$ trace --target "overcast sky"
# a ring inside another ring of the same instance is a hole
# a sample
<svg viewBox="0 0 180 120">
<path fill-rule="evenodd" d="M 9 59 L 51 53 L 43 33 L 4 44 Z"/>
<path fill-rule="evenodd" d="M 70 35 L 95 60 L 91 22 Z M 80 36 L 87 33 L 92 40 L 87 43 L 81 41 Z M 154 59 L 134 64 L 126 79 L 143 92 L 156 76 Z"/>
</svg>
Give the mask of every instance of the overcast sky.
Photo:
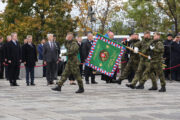
<svg viewBox="0 0 180 120">
<path fill-rule="evenodd" d="M 3 12 L 5 8 L 6 4 L 2 3 L 2 0 L 0 0 L 0 12 Z"/>
</svg>

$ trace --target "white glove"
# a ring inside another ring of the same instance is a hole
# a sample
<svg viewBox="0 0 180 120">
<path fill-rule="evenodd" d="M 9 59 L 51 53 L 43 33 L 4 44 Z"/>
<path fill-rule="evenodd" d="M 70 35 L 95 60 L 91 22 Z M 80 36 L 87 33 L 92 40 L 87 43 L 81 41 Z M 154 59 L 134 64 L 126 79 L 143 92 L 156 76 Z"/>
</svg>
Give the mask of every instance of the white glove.
<svg viewBox="0 0 180 120">
<path fill-rule="evenodd" d="M 135 47 L 134 49 L 134 53 L 138 53 L 139 51 L 138 47 Z"/>
<path fill-rule="evenodd" d="M 156 47 L 150 45 L 150 49 L 152 50 Z"/>
<path fill-rule="evenodd" d="M 128 54 L 128 58 L 130 58 L 130 54 Z"/>
<path fill-rule="evenodd" d="M 148 56 L 148 59 L 151 60 L 151 56 Z"/>
</svg>

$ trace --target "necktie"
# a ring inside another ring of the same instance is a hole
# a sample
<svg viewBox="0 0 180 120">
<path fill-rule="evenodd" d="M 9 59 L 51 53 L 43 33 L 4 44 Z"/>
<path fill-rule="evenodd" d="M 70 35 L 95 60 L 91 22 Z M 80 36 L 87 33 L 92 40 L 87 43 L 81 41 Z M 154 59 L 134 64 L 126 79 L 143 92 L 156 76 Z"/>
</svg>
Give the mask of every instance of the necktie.
<svg viewBox="0 0 180 120">
<path fill-rule="evenodd" d="M 13 41 L 16 46 L 18 44 L 14 41 Z"/>
<path fill-rule="evenodd" d="M 53 42 L 51 42 L 51 47 L 53 50 L 54 45 L 53 47 Z"/>
</svg>

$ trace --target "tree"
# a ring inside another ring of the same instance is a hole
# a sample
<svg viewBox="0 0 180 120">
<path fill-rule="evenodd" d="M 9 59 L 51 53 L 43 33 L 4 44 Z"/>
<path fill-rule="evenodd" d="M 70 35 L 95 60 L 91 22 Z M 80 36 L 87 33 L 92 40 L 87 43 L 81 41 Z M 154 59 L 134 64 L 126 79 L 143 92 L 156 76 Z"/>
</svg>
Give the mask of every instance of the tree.
<svg viewBox="0 0 180 120">
<path fill-rule="evenodd" d="M 45 38 L 47 33 L 56 33 L 57 35 L 57 40 L 63 42 L 63 40 L 65 36 L 68 31 L 72 31 L 76 28 L 75 21 L 75 20 L 71 18 L 70 11 L 71 13 L 73 1 L 71 0 L 23 0 L 25 1 L 19 0 L 6 0 L 7 4 L 5 11 L 2 16 L 4 27 L 5 25 L 3 32 L 7 35 L 14 31 L 18 32 L 19 38 L 21 41 L 28 34 L 32 34 L 36 41 L 37 42 L 43 38 Z"/>
<path fill-rule="evenodd" d="M 157 5 L 160 9 L 170 20 L 174 24 L 175 28 L 175 33 L 177 34 L 180 28 L 179 24 L 180 20 L 180 1 L 178 0 L 165 0 L 161 1 L 163 0 L 159 1 L 161 0 L 156 0 L 156 3 Z"/>
<path fill-rule="evenodd" d="M 76 5 L 80 12 L 81 13 L 77 15 L 78 21 L 78 26 L 82 32 L 83 29 L 85 33 L 90 30 L 93 31 L 91 25 L 90 20 L 88 16 L 88 8 L 91 7 L 92 7 L 96 17 L 96 22 L 92 24 L 95 24 L 95 30 L 96 28 L 97 27 L 99 27 L 99 31 L 102 34 L 106 33 L 105 32 L 105 30 L 108 26 L 110 20 L 111 22 L 112 14 L 115 12 L 120 11 L 121 6 L 120 6 L 121 1 L 117 0 L 106 0 L 102 1 L 98 0 L 81 0 L 76 3 Z M 97 26 L 96 25 L 97 23 Z"/>
<path fill-rule="evenodd" d="M 117 35 L 125 35 L 130 34 L 131 30 L 131 28 L 125 25 L 124 26 L 122 21 L 113 21 L 112 23 L 111 30 Z"/>
<path fill-rule="evenodd" d="M 160 18 L 156 10 L 156 9 L 155 5 L 154 7 L 151 1 L 143 0 L 135 0 L 133 1 L 129 0 L 129 1 L 125 3 L 124 8 L 124 9 L 127 13 L 127 16 L 126 17 L 133 21 L 135 21 L 135 27 L 137 32 L 142 32 L 146 30 L 156 31 L 158 30 L 158 26 L 160 23 Z"/>
<path fill-rule="evenodd" d="M 92 6 L 93 2 L 88 3 L 87 0 L 80 0 L 82 1 L 77 1 L 76 4 L 75 4 L 80 13 L 78 14 L 80 15 L 76 16 L 78 28 L 79 28 L 79 34 L 84 35 L 86 35 L 88 31 L 93 31 L 91 27 L 90 26 L 90 21 L 88 17 L 88 7 L 91 6 Z"/>
<path fill-rule="evenodd" d="M 106 0 L 102 1 L 98 1 L 100 2 L 97 4 L 99 6 L 96 6 L 96 11 L 95 11 L 97 15 L 97 18 L 100 22 L 100 33 L 103 34 L 105 33 L 105 27 L 107 27 L 109 22 L 110 20 L 111 22 L 112 14 L 116 13 L 114 12 L 119 12 L 122 6 L 119 5 L 121 5 L 121 1 L 117 0 Z"/>
<path fill-rule="evenodd" d="M 135 27 L 137 28 L 137 32 L 142 32 L 146 30 L 157 31 L 165 32 L 166 34 L 170 29 L 174 28 L 172 27 L 173 25 L 175 29 L 175 33 L 178 33 L 180 26 L 178 23 L 180 22 L 180 14 L 179 16 L 180 10 L 180 1 L 178 0 L 132 0 L 134 1 L 129 0 L 128 2 L 125 2 L 124 7 L 125 12 L 126 10 L 127 15 L 126 17 L 130 19 L 135 21 L 136 23 Z"/>
</svg>

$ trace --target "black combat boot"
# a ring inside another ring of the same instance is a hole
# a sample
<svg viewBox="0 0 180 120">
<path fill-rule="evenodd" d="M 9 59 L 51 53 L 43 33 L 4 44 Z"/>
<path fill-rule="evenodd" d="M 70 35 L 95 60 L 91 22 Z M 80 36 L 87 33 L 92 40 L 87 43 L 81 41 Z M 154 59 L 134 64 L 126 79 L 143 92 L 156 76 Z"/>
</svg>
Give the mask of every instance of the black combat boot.
<svg viewBox="0 0 180 120">
<path fill-rule="evenodd" d="M 160 92 L 166 92 L 166 87 L 164 86 L 163 85 L 159 91 Z"/>
<path fill-rule="evenodd" d="M 144 89 L 144 84 L 138 84 L 140 85 L 136 86 L 136 89 Z"/>
<path fill-rule="evenodd" d="M 135 89 L 135 86 L 131 84 L 126 84 L 126 86 L 132 89 Z"/>
<path fill-rule="evenodd" d="M 122 79 L 117 79 L 119 80 L 112 80 L 112 83 L 116 83 L 120 85 L 121 85 L 122 81 Z"/>
<path fill-rule="evenodd" d="M 154 87 L 152 87 L 147 90 L 151 90 L 149 91 L 153 90 L 157 90 L 159 88 L 152 86 Z"/>
<path fill-rule="evenodd" d="M 84 92 L 84 88 L 83 87 L 79 87 L 79 89 L 74 93 L 83 93 Z"/>
<path fill-rule="evenodd" d="M 117 84 L 121 85 L 122 81 L 122 79 L 119 79 L 117 82 Z"/>
<path fill-rule="evenodd" d="M 61 91 L 61 86 L 57 85 L 59 86 L 57 86 L 51 89 L 54 91 Z"/>
</svg>

